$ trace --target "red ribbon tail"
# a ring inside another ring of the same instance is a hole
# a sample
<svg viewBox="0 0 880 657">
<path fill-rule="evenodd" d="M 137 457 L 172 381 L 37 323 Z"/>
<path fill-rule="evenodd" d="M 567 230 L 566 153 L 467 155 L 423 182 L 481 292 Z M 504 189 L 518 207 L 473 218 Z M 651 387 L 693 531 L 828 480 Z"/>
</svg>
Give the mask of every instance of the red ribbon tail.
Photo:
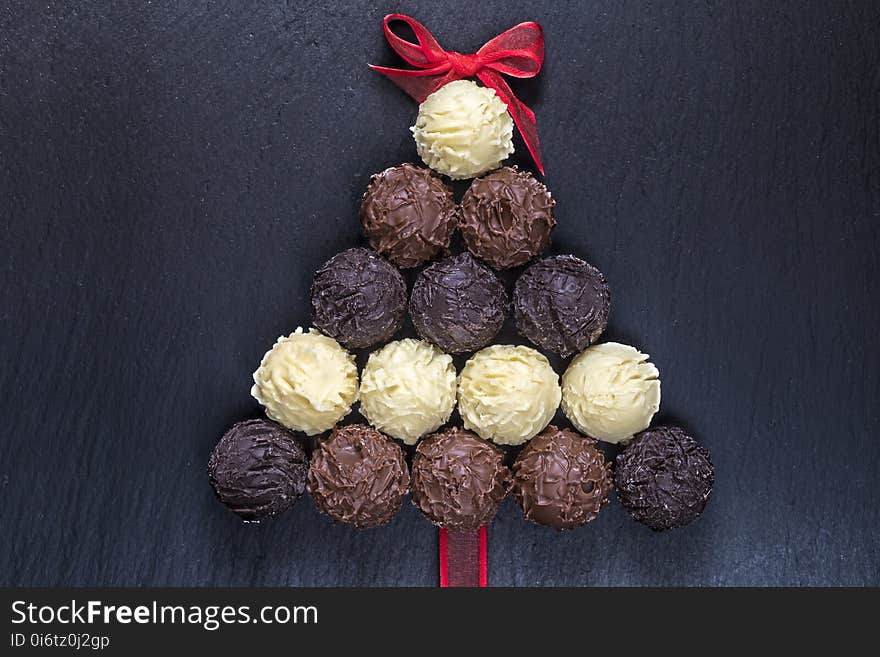
<svg viewBox="0 0 880 657">
<path fill-rule="evenodd" d="M 459 78 L 446 66 L 425 70 L 417 70 L 400 69 L 369 65 L 371 69 L 385 76 L 417 102 L 422 103 L 428 96 L 447 83 Z"/>
<path fill-rule="evenodd" d="M 440 567 L 440 588 L 457 587 L 487 587 L 488 581 L 487 552 L 487 528 L 484 526 L 474 531 L 455 532 L 440 528 L 439 535 Z"/>
<path fill-rule="evenodd" d="M 537 133 L 536 119 L 534 113 L 515 96 L 502 75 L 490 69 L 483 69 L 476 75 L 485 85 L 494 89 L 502 101 L 506 104 L 515 124 L 521 135 L 526 146 L 534 161 L 539 172 L 544 175 L 540 145 Z"/>
</svg>

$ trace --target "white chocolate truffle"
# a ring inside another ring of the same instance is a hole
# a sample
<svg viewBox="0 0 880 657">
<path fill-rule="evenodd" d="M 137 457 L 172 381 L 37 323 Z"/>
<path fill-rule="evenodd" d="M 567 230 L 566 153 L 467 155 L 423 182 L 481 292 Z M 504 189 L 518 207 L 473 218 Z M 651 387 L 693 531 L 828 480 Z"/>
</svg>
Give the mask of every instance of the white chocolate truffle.
<svg viewBox="0 0 880 657">
<path fill-rule="evenodd" d="M 369 423 L 377 429 L 408 444 L 415 444 L 420 437 L 437 429 L 448 420 L 455 405 L 456 372 L 451 357 L 427 342 L 413 339 L 403 339 L 390 343 L 370 355 L 363 371 L 360 392 L 360 410 Z"/>
<path fill-rule="evenodd" d="M 660 384 L 658 369 L 648 361 L 649 356 L 630 346 L 612 342 L 590 346 L 572 360 L 562 378 L 563 386 L 562 408 L 569 420 L 585 435 L 611 443 L 627 443 L 637 433 L 647 428 L 660 405 Z"/>
<path fill-rule="evenodd" d="M 505 104 L 498 97 L 493 89 L 480 86 L 469 80 L 458 80 L 445 85 L 427 97 L 420 106 L 415 125 L 411 129 L 416 143 L 418 154 L 429 167 L 454 179 L 472 178 L 498 167 L 514 150 L 512 142 L 513 122 Z"/>
<path fill-rule="evenodd" d="M 358 375 L 354 357 L 335 340 L 311 328 L 307 334 L 299 327 L 293 334 L 279 337 L 272 349 L 265 354 L 259 367 L 253 375 L 254 383 L 250 393 L 265 409 L 268 417 L 291 429 L 314 435 L 328 430 L 349 413 L 358 393 Z"/>
<path fill-rule="evenodd" d="M 529 440 L 546 427 L 555 414 L 560 402 L 561 394 L 558 375 L 554 372 L 547 358 L 534 349 L 525 346 L 493 345 L 474 354 L 467 362 L 461 373 L 458 390 L 459 409 L 465 428 L 472 430 L 482 437 L 500 444 L 519 445 Z"/>
</svg>

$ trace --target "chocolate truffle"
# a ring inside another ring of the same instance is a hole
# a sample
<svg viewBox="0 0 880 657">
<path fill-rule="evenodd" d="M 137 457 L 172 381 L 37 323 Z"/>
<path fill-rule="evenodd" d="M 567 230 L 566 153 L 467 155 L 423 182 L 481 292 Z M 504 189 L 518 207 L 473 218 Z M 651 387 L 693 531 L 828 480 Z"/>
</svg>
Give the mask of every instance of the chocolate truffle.
<svg viewBox="0 0 880 657">
<path fill-rule="evenodd" d="M 474 530 L 491 521 L 508 490 L 511 479 L 510 471 L 503 463 L 503 453 L 496 447 L 472 433 L 458 428 L 451 428 L 428 436 L 419 443 L 412 463 L 412 501 L 434 524 L 447 529 L 459 531 Z"/>
<path fill-rule="evenodd" d="M 458 80 L 446 84 L 430 95 L 421 103 L 415 125 L 411 128 L 419 155 L 425 163 L 433 169 L 454 179 L 471 178 L 498 167 L 514 150 L 512 142 L 513 122 L 505 104 L 493 89 L 481 86 L 470 80 Z"/>
<path fill-rule="evenodd" d="M 316 272 L 311 289 L 311 302 L 314 325 L 324 333 L 349 348 L 364 348 L 390 339 L 402 326 L 406 308 L 406 285 L 402 276 L 396 268 L 374 252 L 363 248 L 354 248 L 339 253 L 329 260 Z"/>
<path fill-rule="evenodd" d="M 404 268 L 415 267 L 447 251 L 457 220 L 456 208 L 451 191 L 436 174 L 427 169 L 408 164 L 403 164 L 374 175 L 363 199 L 360 210 L 360 219 L 370 245 L 397 266 Z"/>
<path fill-rule="evenodd" d="M 614 481 L 619 500 L 634 519 L 657 531 L 687 525 L 702 513 L 711 494 L 714 481 L 714 470 L 708 451 L 682 429 L 673 425 L 648 429 L 636 435 L 633 441 L 616 459 Z"/>
<path fill-rule="evenodd" d="M 328 430 L 349 413 L 358 393 L 358 373 L 353 356 L 331 338 L 311 329 L 306 334 L 298 327 L 293 334 L 279 337 L 272 349 L 265 354 L 253 377 L 252 396 L 264 406 L 269 417 L 289 428 L 313 435 Z"/>
<path fill-rule="evenodd" d="M 335 429 L 327 439 L 319 442 L 313 454 L 308 474 L 308 488 L 318 509 L 336 520 L 362 528 L 375 527 L 387 523 L 399 510 L 409 487 L 410 479 L 403 451 L 392 439 L 366 425 L 354 424 Z"/>
<path fill-rule="evenodd" d="M 499 444 L 518 445 L 528 441 L 546 426 L 555 414 L 561 398 L 559 378 L 544 355 L 526 346 L 492 345 L 476 353 L 467 361 L 460 375 L 458 391 L 459 411 L 466 429 L 473 430 L 481 437 Z"/>
<path fill-rule="evenodd" d="M 562 378 L 562 409 L 570 421 L 582 432 L 592 437 L 611 443 L 626 443 L 636 433 L 648 427 L 660 404 L 661 389 L 658 370 L 649 360 L 649 356 L 630 346 L 611 342 L 591 346 L 573 359 Z"/>
<path fill-rule="evenodd" d="M 508 269 L 522 265 L 546 250 L 549 244 L 551 231 L 556 223 L 551 210 L 555 204 L 545 186 L 527 172 L 505 167 L 493 172 L 473 182 L 462 199 L 460 211 L 462 236 L 470 252 L 497 269 Z"/>
<path fill-rule="evenodd" d="M 468 252 L 439 261 L 429 266 L 420 273 L 414 285 L 410 301 L 410 312 L 413 323 L 420 336 L 436 345 L 448 353 L 458 353 L 478 350 L 487 345 L 498 333 L 504 321 L 509 305 L 509 299 L 503 283 L 489 268 L 479 263 Z"/>
<path fill-rule="evenodd" d="M 530 266 L 517 281 L 514 292 L 514 310 L 518 332 L 539 347 L 565 357 L 582 350 L 594 342 L 602 333 L 607 325 L 610 306 L 610 295 L 605 278 L 599 270 L 575 256 L 561 255 L 544 259 Z"/>
<path fill-rule="evenodd" d="M 308 459 L 302 447 L 292 433 L 277 424 L 263 420 L 256 419 L 237 423 L 226 432 L 214 449 L 209 459 L 208 470 L 210 481 L 218 498 L 228 507 L 246 521 L 258 521 L 285 511 L 298 499 L 305 489 L 308 466 Z"/>
<path fill-rule="evenodd" d="M 594 441 L 567 429 L 560 430 L 551 425 L 533 439 L 519 455 L 513 466 L 514 478 L 514 494 L 528 520 L 556 529 L 567 529 L 580 526 L 594 519 L 607 502 L 612 485 L 611 469 Z"/>
<path fill-rule="evenodd" d="M 361 401 L 360 411 L 372 426 L 408 444 L 414 444 L 423 435 L 436 430 L 448 420 L 455 404 L 456 386 L 456 374 L 452 358 L 427 342 L 413 339 L 403 339 L 388 344 L 370 355 L 363 371 L 360 393 Z"/>
</svg>

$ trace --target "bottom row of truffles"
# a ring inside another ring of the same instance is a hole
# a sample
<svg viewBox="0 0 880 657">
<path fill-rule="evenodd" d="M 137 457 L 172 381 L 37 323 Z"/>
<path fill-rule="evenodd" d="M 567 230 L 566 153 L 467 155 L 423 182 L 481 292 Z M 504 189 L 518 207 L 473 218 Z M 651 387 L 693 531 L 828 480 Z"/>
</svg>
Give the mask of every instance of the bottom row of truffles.
<svg viewBox="0 0 880 657">
<path fill-rule="evenodd" d="M 504 464 L 504 453 L 493 444 L 464 429 L 450 428 L 424 438 L 418 445 L 409 471 L 403 449 L 392 439 L 369 426 L 357 424 L 340 427 L 318 443 L 310 461 L 294 434 L 276 423 L 258 419 L 237 423 L 227 431 L 212 453 L 207 470 L 218 498 L 246 521 L 259 521 L 287 510 L 307 488 L 318 509 L 335 520 L 363 528 L 380 526 L 390 521 L 400 509 L 407 493 L 411 493 L 414 505 L 435 525 L 452 530 L 472 530 L 489 523 L 511 489 L 527 520 L 556 529 L 572 529 L 593 520 L 607 503 L 612 486 L 630 516 L 657 531 L 685 525 L 701 514 L 711 493 L 715 475 L 708 451 L 679 427 L 658 427 L 642 431 L 616 459 L 614 473 L 594 441 L 571 430 L 548 426 L 521 451 L 510 469 Z"/>
</svg>

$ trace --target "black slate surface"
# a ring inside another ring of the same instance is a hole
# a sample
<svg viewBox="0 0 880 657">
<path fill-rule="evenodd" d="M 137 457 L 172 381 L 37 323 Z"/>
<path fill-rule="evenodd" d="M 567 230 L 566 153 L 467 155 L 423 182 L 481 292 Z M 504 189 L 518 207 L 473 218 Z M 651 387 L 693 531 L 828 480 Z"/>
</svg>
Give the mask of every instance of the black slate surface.
<svg viewBox="0 0 880 657">
<path fill-rule="evenodd" d="M 0 311 L 2 447 L 0 458 L 0 585 L 435 585 L 437 577 L 436 533 L 410 505 L 386 528 L 361 533 L 331 524 L 307 499 L 273 523 L 245 527 L 213 498 L 204 470 L 211 448 L 229 423 L 259 413 L 248 392 L 251 373 L 275 337 L 309 321 L 307 293 L 312 271 L 337 251 L 362 243 L 355 208 L 372 172 L 416 157 L 408 129 L 417 107 L 365 63 L 397 63 L 381 35 L 380 17 L 398 7 L 422 20 L 447 48 L 468 52 L 517 21 L 537 19 L 547 31 L 547 62 L 539 80 L 513 83 L 523 99 L 535 108 L 559 223 L 551 252 L 581 255 L 607 274 L 614 298 L 608 337 L 649 351 L 662 372 L 662 420 L 682 422 L 711 449 L 718 473 L 715 494 L 704 517 L 685 529 L 657 535 L 631 521 L 616 501 L 589 527 L 561 535 L 527 524 L 509 500 L 489 531 L 490 578 L 494 585 L 880 585 L 880 377 L 878 254 L 880 250 L 880 3 L 765 2 L 401 3 L 71 3 L 5 2 L 0 10 Z"/>
</svg>

